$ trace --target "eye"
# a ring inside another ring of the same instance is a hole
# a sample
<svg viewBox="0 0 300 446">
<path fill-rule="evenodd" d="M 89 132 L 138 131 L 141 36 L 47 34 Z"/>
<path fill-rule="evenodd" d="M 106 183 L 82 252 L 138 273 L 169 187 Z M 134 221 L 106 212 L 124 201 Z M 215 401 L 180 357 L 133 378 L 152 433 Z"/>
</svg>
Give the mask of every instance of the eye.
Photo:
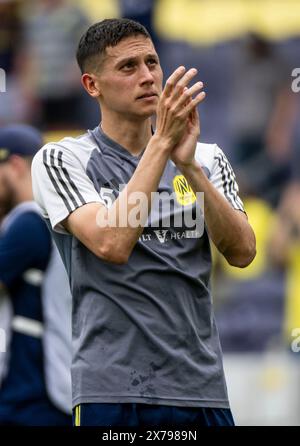
<svg viewBox="0 0 300 446">
<path fill-rule="evenodd" d="M 149 65 L 157 65 L 158 63 L 158 61 L 154 58 L 150 58 L 150 60 L 149 58 L 147 62 L 148 64 Z"/>
<path fill-rule="evenodd" d="M 129 62 L 131 61 L 127 62 L 123 65 L 122 65 L 121 69 L 126 71 L 127 69 L 127 71 L 132 69 L 133 67 L 134 69 L 134 62 Z"/>
</svg>

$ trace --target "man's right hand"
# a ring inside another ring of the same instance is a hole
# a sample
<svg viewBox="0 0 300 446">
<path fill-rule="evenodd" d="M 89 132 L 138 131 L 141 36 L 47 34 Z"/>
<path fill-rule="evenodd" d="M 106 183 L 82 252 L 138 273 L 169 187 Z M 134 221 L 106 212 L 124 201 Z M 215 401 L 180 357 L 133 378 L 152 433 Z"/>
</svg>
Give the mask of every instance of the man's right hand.
<svg viewBox="0 0 300 446">
<path fill-rule="evenodd" d="M 194 111 L 203 98 L 203 93 L 199 93 L 203 85 L 200 81 L 187 88 L 188 84 L 197 74 L 197 71 L 194 67 L 186 71 L 185 67 L 179 66 L 168 79 L 159 100 L 157 111 L 156 127 L 155 136 L 159 137 L 160 141 L 165 143 L 170 152 L 182 138 L 184 134 L 190 113 Z M 196 94 L 195 98 L 192 97 Z"/>
</svg>

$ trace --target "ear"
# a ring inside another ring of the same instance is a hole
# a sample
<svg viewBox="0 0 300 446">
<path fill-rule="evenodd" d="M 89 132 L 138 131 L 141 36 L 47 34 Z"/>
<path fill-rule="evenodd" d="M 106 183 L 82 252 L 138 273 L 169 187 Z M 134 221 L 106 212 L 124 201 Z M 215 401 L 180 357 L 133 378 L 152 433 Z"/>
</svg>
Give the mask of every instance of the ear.
<svg viewBox="0 0 300 446">
<path fill-rule="evenodd" d="M 94 74 L 84 73 L 81 78 L 81 82 L 83 86 L 90 96 L 96 98 L 100 96 L 100 91 L 97 78 Z"/>
</svg>

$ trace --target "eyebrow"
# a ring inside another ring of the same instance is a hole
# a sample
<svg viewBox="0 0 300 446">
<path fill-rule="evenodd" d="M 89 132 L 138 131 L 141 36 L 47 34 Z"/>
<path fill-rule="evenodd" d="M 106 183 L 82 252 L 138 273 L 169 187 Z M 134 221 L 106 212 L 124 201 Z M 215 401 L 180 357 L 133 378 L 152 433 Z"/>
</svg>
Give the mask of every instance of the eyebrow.
<svg viewBox="0 0 300 446">
<path fill-rule="evenodd" d="M 116 64 L 117 67 L 119 67 L 129 62 L 134 62 L 139 58 L 136 56 L 130 56 L 132 57 L 127 57 L 119 60 Z M 159 60 L 157 55 L 154 53 L 148 53 L 146 56 L 146 58 L 153 58 L 158 61 Z"/>
</svg>

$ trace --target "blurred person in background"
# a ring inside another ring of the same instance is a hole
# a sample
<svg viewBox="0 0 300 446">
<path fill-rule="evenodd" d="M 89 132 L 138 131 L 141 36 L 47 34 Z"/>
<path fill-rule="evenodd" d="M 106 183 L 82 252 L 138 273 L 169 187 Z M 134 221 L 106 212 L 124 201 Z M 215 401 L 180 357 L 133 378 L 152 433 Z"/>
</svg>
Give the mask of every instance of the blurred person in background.
<svg viewBox="0 0 300 446">
<path fill-rule="evenodd" d="M 256 195 L 266 200 L 273 206 L 277 206 L 283 186 L 290 180 L 292 143 L 297 108 L 296 97 L 291 90 L 291 70 L 284 59 L 271 43 L 255 33 L 250 33 L 242 40 L 239 48 L 237 60 L 234 66 L 231 93 L 232 102 L 230 116 L 230 121 L 233 137 L 233 162 L 236 166 L 242 193 Z"/>
<path fill-rule="evenodd" d="M 87 117 L 81 113 L 81 105 L 84 98 L 78 80 L 80 74 L 75 62 L 74 57 L 76 46 L 82 33 L 88 26 L 88 20 L 81 9 L 65 0 L 45 0 L 37 1 L 31 0 L 24 6 L 23 15 L 24 21 L 22 33 L 22 47 L 19 57 L 19 64 L 24 86 L 35 107 L 35 122 L 44 129 L 79 128 L 83 127 Z"/>
<path fill-rule="evenodd" d="M 42 145 L 43 141 L 40 133 L 32 127 L 21 125 L 12 125 L 0 129 L 0 205 L 2 217 L 0 237 L 0 327 L 6 329 L 7 337 L 7 351 L 0 354 L 0 425 L 38 426 L 45 425 L 70 425 L 71 393 L 70 363 L 71 351 L 71 297 L 65 271 L 57 252 L 52 245 L 51 236 L 32 198 L 31 174 L 30 170 L 32 157 Z"/>
<path fill-rule="evenodd" d="M 264 352 L 274 349 L 280 349 L 284 345 L 290 347 L 293 337 L 293 330 L 300 328 L 300 183 L 296 176 L 284 189 L 278 206 L 274 209 L 270 207 L 268 203 L 258 197 L 250 196 L 245 199 L 245 205 L 249 219 L 255 230 L 258 254 L 250 267 L 245 270 L 239 271 L 229 266 L 218 255 L 219 268 L 215 273 L 215 285 L 214 290 L 218 300 L 218 305 L 216 314 L 222 347 L 225 352 Z"/>
<path fill-rule="evenodd" d="M 257 196 L 243 197 L 245 207 L 249 221 L 254 230 L 256 236 L 257 256 L 248 268 L 241 270 L 234 268 L 226 263 L 223 258 L 214 250 L 215 268 L 213 278 L 213 289 L 216 306 L 216 315 L 222 348 L 225 353 L 247 352 L 260 353 L 282 345 L 282 335 L 285 289 L 285 276 L 282 270 L 273 264 L 269 249 L 272 228 L 276 219 L 276 211 L 266 202 Z"/>
<path fill-rule="evenodd" d="M 236 170 L 241 193 L 249 220 L 255 231 L 257 242 L 257 257 L 247 270 L 238 270 L 225 263 L 221 257 L 217 255 L 218 267 L 214 273 L 214 289 L 217 306 L 216 313 L 223 352 L 260 353 L 282 347 L 282 333 L 285 325 L 286 290 L 290 288 L 290 269 L 273 260 L 272 253 L 279 242 L 273 240 L 272 229 L 277 219 L 277 208 L 281 196 L 292 175 L 292 170 L 297 171 L 295 135 L 298 99 L 291 89 L 291 60 L 275 44 L 252 32 L 238 42 L 238 52 L 233 45 L 235 62 L 232 66 L 232 88 L 230 88 L 231 104 L 229 119 L 232 136 L 232 160 Z"/>
<path fill-rule="evenodd" d="M 293 180 L 285 189 L 278 207 L 277 216 L 276 220 L 271 232 L 271 237 L 269 249 L 271 258 L 274 265 L 285 271 L 286 275 L 285 298 L 285 305 L 283 331 L 285 343 L 290 346 L 293 339 L 293 330 L 300 329 L 300 180 Z"/>
</svg>

